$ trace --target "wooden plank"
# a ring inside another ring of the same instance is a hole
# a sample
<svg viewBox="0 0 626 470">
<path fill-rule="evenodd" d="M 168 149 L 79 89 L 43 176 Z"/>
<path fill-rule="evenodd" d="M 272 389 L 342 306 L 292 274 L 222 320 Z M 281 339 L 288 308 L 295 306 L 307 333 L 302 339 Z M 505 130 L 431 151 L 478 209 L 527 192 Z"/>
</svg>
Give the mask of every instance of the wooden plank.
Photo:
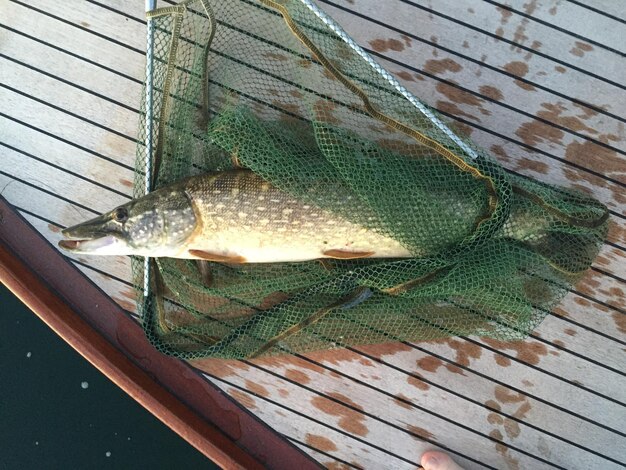
<svg viewBox="0 0 626 470">
<path fill-rule="evenodd" d="M 525 18 L 515 13 L 510 13 L 491 2 L 482 1 L 469 5 L 451 0 L 438 1 L 432 9 L 438 13 L 444 14 L 480 29 L 485 30 L 510 41 L 533 48 L 533 41 L 540 41 L 534 46 L 547 55 L 597 73 L 596 64 L 601 63 L 606 66 L 600 75 L 621 84 L 620 71 L 625 67 L 623 63 L 614 64 L 618 58 L 614 53 L 600 48 L 583 46 L 583 55 L 571 53 L 577 41 L 585 43 L 584 39 L 579 39 L 552 27 Z M 585 12 L 585 22 L 576 20 L 576 17 L 557 15 L 549 15 L 551 24 L 562 23 L 568 24 L 566 31 L 574 27 L 580 33 L 584 31 L 582 23 L 593 25 L 589 15 Z M 554 1 L 536 2 L 530 1 L 527 6 L 534 9 L 539 6 L 547 11 L 556 5 Z M 614 37 L 618 37 L 624 25 L 610 21 Z M 429 6 L 425 0 L 417 0 L 416 5 Z M 456 26 L 456 34 L 464 34 L 465 30 Z M 520 56 L 526 53 L 511 46 Z M 523 7 L 516 10 L 526 13 Z M 450 34 L 454 30 L 441 32 Z M 595 17 L 600 21 L 605 21 L 600 17 Z M 523 2 L 515 0 L 517 5 Z M 620 42 L 613 42 L 615 47 Z M 414 10 L 414 15 L 420 14 Z"/>
<path fill-rule="evenodd" d="M 533 18 L 540 19 L 568 32 L 574 32 L 575 27 L 575 34 L 581 35 L 607 46 L 620 50 L 623 46 L 623 33 L 626 29 L 623 25 L 611 19 L 567 2 L 547 2 L 543 3 L 535 2 L 526 3 L 522 0 L 507 0 L 500 3 L 519 11 L 525 13 Z M 585 17 L 585 21 L 577 21 L 580 17 Z"/>
<path fill-rule="evenodd" d="M 92 125 L 92 133 L 106 131 L 98 145 L 101 149 L 107 144 L 110 148 L 105 149 L 126 157 L 121 160 L 128 164 L 134 164 L 134 158 L 136 143 L 135 134 L 139 124 L 138 114 L 101 98 L 39 73 L 29 68 L 8 60 L 0 58 L 0 74 L 5 94 L 9 91 L 13 94 L 22 93 L 29 96 L 22 102 L 30 104 L 27 111 L 45 113 L 54 106 L 55 111 L 64 112 L 68 117 L 65 121 L 79 120 L 86 121 Z M 16 101 L 17 97 L 13 96 L 5 98 L 8 102 Z"/>
<path fill-rule="evenodd" d="M 334 410 L 334 414 L 326 412 L 311 414 L 312 420 L 301 415 L 305 401 L 317 398 L 286 382 L 280 381 L 280 387 L 283 391 L 279 401 L 270 392 L 271 381 L 258 383 L 244 377 L 253 372 L 248 368 L 244 369 L 246 373 L 241 375 L 236 372 L 240 367 L 228 362 L 229 369 L 233 374 L 216 371 L 216 366 L 203 361 L 202 369 L 210 370 L 208 377 L 217 385 L 236 398 L 241 404 L 255 413 L 271 426 L 284 430 L 284 434 L 302 441 L 307 440 L 306 435 L 326 437 L 327 441 L 314 443 L 316 445 L 337 447 L 336 455 L 363 468 L 378 468 L 383 461 L 390 468 L 415 468 L 419 463 L 419 457 L 425 448 L 432 449 L 434 445 L 424 443 L 421 439 L 410 437 L 408 442 L 403 442 L 408 447 L 401 447 L 398 442 L 393 442 L 391 435 L 378 435 L 385 430 L 378 427 L 368 427 L 368 418 L 364 416 L 355 422 L 350 419 L 355 413 L 323 398 L 317 397 L 321 405 Z M 456 459 L 468 469 L 484 467 L 462 457 L 455 455 Z M 273 402 L 285 403 L 285 397 L 292 393 L 297 393 L 294 402 L 289 402 L 289 408 L 278 407 Z M 357 432 L 344 431 L 351 425 Z M 375 443 L 379 448 L 368 446 L 368 442 Z M 217 368 L 224 366 L 217 363 Z M 394 453 L 400 451 L 401 455 Z"/>
<path fill-rule="evenodd" d="M 578 0 L 568 0 L 572 3 L 578 4 L 579 6 L 591 8 L 599 10 L 599 14 L 610 15 L 626 23 L 626 12 L 621 4 L 612 0 L 593 0 L 585 2 Z"/>
<path fill-rule="evenodd" d="M 17 4 L 8 0 L 0 0 L 0 5 L 4 14 L 1 23 L 45 42 L 50 43 L 72 54 L 76 54 L 102 66 L 134 78 L 143 81 L 145 70 L 145 61 L 136 59 L 137 52 L 112 42 L 105 33 L 104 37 L 95 35 L 85 26 L 80 22 L 91 17 L 83 16 L 73 27 L 66 23 L 65 11 L 60 11 L 51 4 L 46 4 L 51 7 L 48 15 L 38 12 L 40 3 Z M 40 46 L 33 46 L 33 50 L 23 51 L 25 56 L 30 56 Z M 80 6 L 83 2 L 73 1 L 71 7 Z M 145 51 L 145 43 L 140 46 L 140 51 Z M 95 19 L 98 15 L 92 15 Z M 118 21 L 111 24 L 119 24 Z"/>
<path fill-rule="evenodd" d="M 623 376 L 606 371 L 599 367 L 581 361 L 567 353 L 533 340 L 506 342 L 483 338 L 477 344 L 461 339 L 452 339 L 430 342 L 422 347 L 429 352 L 450 360 L 463 362 L 477 372 L 522 390 L 527 387 L 523 381 L 527 380 L 538 386 L 533 390 L 536 396 L 613 429 L 624 430 L 624 424 L 620 417 L 622 405 L 601 397 L 617 400 L 623 400 L 623 386 L 616 385 L 624 381 Z M 473 351 L 474 357 L 463 353 L 463 349 Z M 480 349 L 479 345 L 490 346 L 493 350 Z M 408 366 L 410 359 L 406 359 L 400 364 Z M 405 370 L 415 370 L 413 365 Z"/>
<path fill-rule="evenodd" d="M 3 160 L 3 171 L 18 179 L 24 180 L 58 195 L 63 196 L 89 209 L 90 215 L 81 210 L 80 217 L 92 217 L 129 201 L 129 197 L 103 189 L 89 181 L 81 179 L 59 168 L 55 168 L 33 159 L 11 149 L 6 148 L 2 150 Z M 56 221 L 62 224 L 68 222 L 62 215 L 62 208 L 56 213 L 50 211 L 51 207 L 46 206 L 46 214 L 54 216 Z M 58 205 L 67 205 L 67 203 L 59 200 Z"/>
<path fill-rule="evenodd" d="M 594 261 L 593 266 L 600 268 L 622 279 L 626 279 L 626 251 L 606 244 L 601 247 L 598 257 Z"/>
<path fill-rule="evenodd" d="M 568 294 L 565 298 L 553 311 L 553 313 L 566 318 L 571 319 L 577 322 L 611 337 L 617 338 L 623 341 L 626 333 L 626 329 L 623 324 L 623 314 L 601 304 L 594 302 L 575 294 Z"/>
<path fill-rule="evenodd" d="M 590 79 L 584 72 L 568 67 L 567 57 L 554 56 L 552 49 L 555 39 L 548 30 L 531 39 L 544 39 L 545 44 L 535 44 L 531 51 L 521 50 L 500 40 L 494 25 L 500 26 L 501 14 L 490 5 L 483 2 L 472 4 L 465 2 L 440 1 L 433 5 L 434 10 L 450 15 L 449 8 L 462 15 L 451 18 L 429 14 L 413 5 L 395 0 L 388 9 L 377 9 L 372 3 L 362 2 L 351 3 L 325 0 L 322 5 L 338 21 L 347 29 L 363 36 L 365 40 L 358 41 L 365 46 L 383 52 L 393 51 L 425 56 L 430 62 L 405 62 L 431 72 L 460 70 L 465 67 L 471 67 L 474 77 L 456 81 L 465 87 L 477 82 L 496 87 L 508 99 L 523 96 L 526 91 L 540 92 L 531 85 L 511 80 L 509 75 L 518 75 L 550 90 L 565 93 L 596 106 L 604 104 L 602 98 L 617 94 L 614 86 L 596 79 L 597 93 L 585 88 L 583 82 Z M 586 58 L 595 62 L 588 72 L 597 72 L 596 63 L 602 63 L 603 57 L 596 57 L 592 55 Z M 363 18 L 354 17 L 352 12 L 365 15 L 380 24 L 376 24 Z M 409 33 L 414 38 L 407 36 L 405 40 L 398 31 L 392 31 L 389 27 Z M 475 26 L 478 30 L 467 29 L 453 20 Z M 547 53 L 560 61 L 552 60 L 535 52 Z M 617 103 L 611 108 L 619 114 L 621 110 Z M 413 2 L 418 5 L 428 8 L 427 2 Z M 482 64 L 482 68 L 475 68 L 475 62 Z M 363 28 L 362 24 L 368 24 L 368 29 Z M 618 95 L 617 100 L 625 100 Z M 526 67 L 516 63 L 523 62 Z M 550 92 L 540 91 L 544 95 Z"/>
<path fill-rule="evenodd" d="M 573 443 L 585 445 L 592 442 L 592 450 L 620 459 L 620 453 L 617 444 L 618 436 L 573 416 L 526 397 L 529 404 L 524 404 L 517 394 L 503 387 L 496 387 L 498 400 L 511 395 L 516 403 L 515 413 L 509 414 L 484 406 L 482 401 L 470 401 L 456 393 L 456 383 L 472 379 L 457 373 L 442 381 L 444 387 L 437 387 L 400 371 L 380 364 L 351 351 L 339 351 L 329 353 L 313 353 L 300 358 L 271 358 L 254 361 L 254 364 L 294 381 L 309 386 L 341 401 L 346 401 L 348 396 L 367 412 L 378 409 L 385 409 L 384 419 L 411 430 L 411 424 L 428 421 L 419 418 L 415 412 L 419 409 L 445 416 L 454 423 L 466 423 L 469 415 L 474 429 L 489 435 L 495 430 L 494 425 L 508 423 L 508 432 L 503 432 L 502 442 L 514 445 L 521 445 L 527 451 L 540 456 L 544 454 L 542 448 L 545 443 L 564 465 L 574 452 L 579 462 L 586 461 L 593 463 L 598 457 L 578 448 L 569 450 L 570 445 L 559 438 L 569 440 Z M 428 438 L 445 445 L 451 445 L 451 437 L 457 433 L 451 428 L 442 436 L 431 429 Z M 360 347 L 365 351 L 373 351 L 377 357 L 383 348 L 379 346 Z M 580 433 L 581 428 L 592 434 L 583 439 Z M 494 388 L 492 383 L 490 400 L 496 400 L 493 394 Z M 398 345 L 389 345 L 387 350 L 398 349 Z M 271 390 L 272 380 L 266 379 Z M 523 403 L 523 412 L 517 411 Z M 474 398 L 476 394 L 470 393 L 468 397 Z"/>
<path fill-rule="evenodd" d="M 86 179 L 93 182 L 98 182 L 120 195 L 125 194 L 131 195 L 132 187 L 133 171 L 112 162 L 98 158 L 82 149 L 49 136 L 41 132 L 16 121 L 0 116 L 0 142 L 14 148 L 3 146 L 2 153 L 11 150 L 21 155 L 23 159 L 34 157 L 57 167 L 68 169 Z"/>
<path fill-rule="evenodd" d="M 269 359 L 256 362 L 264 368 L 268 368 L 283 375 L 296 376 L 294 369 L 301 371 L 305 375 L 299 376 L 311 384 L 315 384 L 315 389 L 330 397 L 349 403 L 346 394 L 367 413 L 380 408 L 385 410 L 384 419 L 404 428 L 411 430 L 411 423 L 425 422 L 421 410 L 444 416 L 452 423 L 466 422 L 469 416 L 474 431 L 493 437 L 493 423 L 488 423 L 488 415 L 493 412 L 441 389 L 436 389 L 422 383 L 422 390 L 409 383 L 408 377 L 396 374 L 388 368 L 378 367 L 372 362 L 351 352 L 337 351 L 332 357 L 333 370 L 343 369 L 346 375 L 363 378 L 359 385 L 343 376 L 339 377 L 330 373 L 332 380 L 328 377 L 329 371 L 303 361 L 292 361 L 288 359 Z M 573 458 L 572 462 L 581 462 L 586 461 L 593 465 L 596 458 L 585 451 L 571 446 L 556 438 L 561 433 L 550 436 L 523 423 L 511 424 L 512 432 L 500 439 L 503 447 L 518 446 L 523 441 L 522 448 L 531 454 L 541 456 L 541 445 L 545 444 L 559 457 L 558 462 L 567 466 L 567 459 Z M 449 445 L 454 448 L 452 436 L 458 433 L 454 426 L 441 435 L 431 427 L 428 438 Z M 418 396 L 410 399 L 404 398 L 399 401 L 398 396 L 407 397 L 398 387 L 402 387 L 404 391 Z M 384 386 L 384 391 L 392 394 L 376 392 L 371 386 L 376 387 Z M 492 453 L 493 442 L 486 442 L 487 453 Z M 466 455 L 479 455 L 477 449 L 474 454 Z M 329 355 L 322 355 L 322 360 Z"/>
<path fill-rule="evenodd" d="M 578 283 L 576 287 L 579 291 L 618 309 L 624 310 L 626 306 L 626 299 L 625 292 L 626 286 L 625 282 L 611 278 L 593 270 L 588 270 L 582 280 Z"/>
<path fill-rule="evenodd" d="M 81 137 L 84 149 L 104 155 L 129 167 L 134 164 L 135 144 L 131 141 L 89 124 L 78 118 L 74 117 L 13 92 L 4 88 L 0 88 L 0 97 L 5 105 L 5 109 L 10 110 L 10 117 L 19 121 L 26 122 L 39 129 L 43 129 L 54 136 L 69 142 L 75 141 L 77 136 Z"/>
<path fill-rule="evenodd" d="M 626 361 L 626 350 L 623 343 L 602 338 L 591 332 L 582 328 L 569 324 L 555 316 L 547 316 L 541 325 L 541 328 L 536 332 L 536 336 L 558 346 L 588 359 L 617 370 L 621 370 L 621 368 Z M 623 337 L 618 339 L 624 340 L 625 338 Z"/>
<path fill-rule="evenodd" d="M 7 29 L 0 29 L 0 39 L 5 45 L 2 51 L 5 56 L 53 76 L 68 83 L 77 85 L 93 93 L 129 107 L 138 112 L 142 86 L 138 75 L 138 81 L 132 81 L 125 76 L 84 60 L 77 60 L 77 57 L 57 49 L 66 45 L 53 42 L 54 38 L 44 38 L 49 45 L 42 45 L 31 38 Z M 56 20 L 47 16 L 38 14 L 28 16 L 40 28 L 45 28 Z M 140 70 L 131 68 L 134 63 L 141 62 L 141 54 L 128 50 L 127 55 L 134 58 L 126 66 L 125 73 L 133 72 L 139 74 Z M 89 44 L 81 49 L 81 56 L 86 56 L 93 45 Z M 40 50 L 40 54 L 26 54 L 22 52 L 35 49 Z M 24 27 L 29 23 L 19 22 L 20 27 Z M 119 50 L 123 49 L 113 44 Z"/>
<path fill-rule="evenodd" d="M 396 469 L 415 469 L 416 465 L 392 456 L 361 442 L 355 441 L 322 425 L 293 412 L 284 409 L 272 403 L 256 399 L 252 393 L 235 387 L 229 387 L 218 381 L 213 381 L 216 385 L 221 386 L 226 393 L 233 397 L 243 406 L 270 426 L 286 431 L 287 435 L 303 440 L 308 439 L 312 442 L 320 441 L 318 445 L 331 446 L 325 441 L 321 441 L 318 435 L 331 442 L 336 447 L 335 454 L 343 460 L 347 460 L 360 468 L 376 468 L 384 462 L 392 468 Z M 468 469 L 480 467 L 467 466 Z"/>
</svg>

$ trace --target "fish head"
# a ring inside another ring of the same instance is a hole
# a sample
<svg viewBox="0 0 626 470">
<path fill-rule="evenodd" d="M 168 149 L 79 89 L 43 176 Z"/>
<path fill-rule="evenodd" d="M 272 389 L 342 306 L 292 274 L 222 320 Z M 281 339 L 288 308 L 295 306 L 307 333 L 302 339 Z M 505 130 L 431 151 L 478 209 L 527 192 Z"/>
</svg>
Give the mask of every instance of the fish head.
<svg viewBox="0 0 626 470">
<path fill-rule="evenodd" d="M 102 255 L 135 255 L 155 257 L 165 256 L 176 257 L 181 250 L 185 241 L 194 231 L 197 223 L 193 207 L 187 194 L 183 191 L 164 188 L 117 207 L 112 210 L 90 220 L 62 230 L 65 239 L 60 241 L 59 245 L 62 249 L 77 254 Z"/>
</svg>

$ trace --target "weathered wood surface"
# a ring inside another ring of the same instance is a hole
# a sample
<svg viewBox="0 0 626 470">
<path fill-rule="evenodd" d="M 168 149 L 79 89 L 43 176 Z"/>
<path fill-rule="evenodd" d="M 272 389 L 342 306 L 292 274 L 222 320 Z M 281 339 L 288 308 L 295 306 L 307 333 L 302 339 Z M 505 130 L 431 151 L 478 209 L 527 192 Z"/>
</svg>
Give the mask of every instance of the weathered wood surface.
<svg viewBox="0 0 626 470">
<path fill-rule="evenodd" d="M 615 2 L 456 0 L 425 1 L 320 0 L 318 4 L 412 92 L 450 118 L 454 127 L 491 152 L 510 171 L 555 184 L 576 187 L 592 194 L 611 208 L 611 233 L 592 269 L 528 340 L 509 344 L 481 338 L 458 338 L 435 342 L 373 346 L 251 362 L 197 361 L 194 365 L 245 406 L 328 467 L 416 468 L 421 451 L 438 446 L 452 453 L 466 468 L 615 468 L 626 461 L 625 438 L 626 274 L 626 113 L 625 56 L 626 12 Z M 141 2 L 32 0 L 28 2 L 0 0 L 0 191 L 54 244 L 61 229 L 130 198 L 140 92 L 144 71 L 145 27 Z M 80 256 L 72 261 L 125 309 L 135 311 L 128 259 Z"/>
</svg>

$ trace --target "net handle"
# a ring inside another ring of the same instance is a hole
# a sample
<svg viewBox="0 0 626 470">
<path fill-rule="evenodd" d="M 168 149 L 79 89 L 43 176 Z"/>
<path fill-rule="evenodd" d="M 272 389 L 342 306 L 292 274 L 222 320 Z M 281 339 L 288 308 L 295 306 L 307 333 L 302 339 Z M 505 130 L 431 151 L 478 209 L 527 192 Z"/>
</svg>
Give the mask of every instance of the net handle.
<svg viewBox="0 0 626 470">
<path fill-rule="evenodd" d="M 146 132 L 145 145 L 146 145 L 144 166 L 145 174 L 145 194 L 150 193 L 152 186 L 152 164 L 153 142 L 153 103 L 154 99 L 153 80 L 154 38 L 154 30 L 155 32 L 154 20 L 147 14 L 156 9 L 157 0 L 146 0 L 145 7 L 147 19 L 146 58 Z M 144 279 L 143 293 L 145 298 L 150 297 L 150 257 L 144 257 Z"/>
</svg>

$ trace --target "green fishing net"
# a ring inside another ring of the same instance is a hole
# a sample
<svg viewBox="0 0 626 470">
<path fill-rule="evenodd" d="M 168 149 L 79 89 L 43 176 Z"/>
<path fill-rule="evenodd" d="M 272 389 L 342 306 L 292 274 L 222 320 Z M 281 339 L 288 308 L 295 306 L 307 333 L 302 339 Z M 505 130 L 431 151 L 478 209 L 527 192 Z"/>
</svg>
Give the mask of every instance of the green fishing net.
<svg viewBox="0 0 626 470">
<path fill-rule="evenodd" d="M 162 352 L 182 358 L 244 358 L 270 354 L 283 354 L 389 341 L 418 341 L 458 335 L 481 335 L 507 340 L 524 338 L 535 328 L 591 264 L 607 231 L 607 209 L 584 194 L 542 184 L 507 172 L 486 153 L 452 133 L 434 112 L 396 84 L 391 76 L 365 56 L 335 24 L 305 0 L 201 0 L 162 8 L 150 14 L 155 26 L 152 118 L 155 188 L 191 175 L 244 167 L 309 205 L 333 212 L 361 226 L 396 239 L 414 255 L 406 259 L 316 260 L 307 262 L 234 265 L 159 258 L 152 263 L 151 296 L 143 299 L 143 259 L 134 259 L 134 275 L 138 290 L 140 311 L 148 338 Z M 144 89 L 143 116 L 139 134 L 135 197 L 144 195 L 148 103 Z"/>
</svg>

